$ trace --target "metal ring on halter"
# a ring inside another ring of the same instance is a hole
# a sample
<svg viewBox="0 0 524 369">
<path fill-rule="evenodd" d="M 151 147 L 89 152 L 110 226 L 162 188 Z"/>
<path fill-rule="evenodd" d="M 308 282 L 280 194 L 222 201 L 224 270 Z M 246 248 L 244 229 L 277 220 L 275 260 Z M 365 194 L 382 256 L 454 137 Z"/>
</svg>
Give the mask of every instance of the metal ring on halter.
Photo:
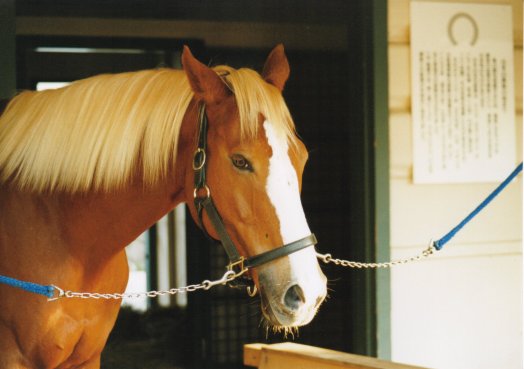
<svg viewBox="0 0 524 369">
<path fill-rule="evenodd" d="M 195 152 L 194 155 L 192 166 L 195 171 L 201 170 L 204 166 L 206 162 L 206 154 L 205 150 L 199 147 Z M 198 155 L 200 155 L 201 159 L 197 160 Z"/>
<path fill-rule="evenodd" d="M 202 198 L 209 198 L 210 196 L 210 190 L 208 186 L 206 185 L 202 186 L 204 187 L 196 188 L 194 190 L 194 194 L 193 192 L 194 199 L 195 199 L 199 198 L 198 193 L 199 190 L 204 189 L 206 192 L 205 196 Z"/>
<path fill-rule="evenodd" d="M 258 291 L 257 286 L 255 285 L 252 286 L 254 287 L 248 286 L 247 285 L 246 290 L 249 297 L 255 297 Z"/>
</svg>

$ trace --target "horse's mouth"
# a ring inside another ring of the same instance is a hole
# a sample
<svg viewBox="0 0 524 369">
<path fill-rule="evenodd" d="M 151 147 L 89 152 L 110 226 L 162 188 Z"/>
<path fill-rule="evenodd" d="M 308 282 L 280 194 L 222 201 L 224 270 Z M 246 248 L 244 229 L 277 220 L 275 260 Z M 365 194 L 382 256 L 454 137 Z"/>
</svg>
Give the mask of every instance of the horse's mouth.
<svg viewBox="0 0 524 369">
<path fill-rule="evenodd" d="M 263 316 L 269 325 L 277 331 L 281 328 L 283 329 L 287 328 L 300 327 L 309 324 L 316 314 L 321 303 L 321 301 L 314 306 L 305 306 L 301 309 L 295 310 L 288 309 L 283 303 L 279 303 L 277 299 L 270 299 L 263 289 L 261 289 L 261 308 Z"/>
</svg>

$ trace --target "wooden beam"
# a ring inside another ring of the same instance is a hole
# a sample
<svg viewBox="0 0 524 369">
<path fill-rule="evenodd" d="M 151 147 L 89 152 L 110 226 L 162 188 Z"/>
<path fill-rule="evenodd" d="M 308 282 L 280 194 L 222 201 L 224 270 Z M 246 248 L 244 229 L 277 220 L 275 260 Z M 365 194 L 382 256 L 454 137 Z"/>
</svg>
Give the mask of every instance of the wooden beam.
<svg viewBox="0 0 524 369">
<path fill-rule="evenodd" d="M 248 344 L 244 346 L 244 365 L 261 369 L 316 369 L 320 368 L 325 369 L 424 369 L 421 367 L 408 365 L 386 361 L 370 357 L 352 354 L 289 342 L 269 345 L 265 344 Z"/>
<path fill-rule="evenodd" d="M 283 43 L 289 48 L 304 50 L 346 50 L 348 45 L 346 25 L 308 24 L 279 24 L 256 22 L 231 22 L 179 20 L 124 19 L 63 17 L 16 17 L 16 35 L 63 36 L 123 37 L 198 39 L 204 40 L 207 46 L 216 47 L 270 48 L 279 43 Z"/>
<path fill-rule="evenodd" d="M 16 88 L 16 66 L 15 43 L 15 0 L 0 0 L 0 46 L 1 50 L 0 55 L 0 100 L 4 98 L 10 98 L 15 94 Z"/>
</svg>

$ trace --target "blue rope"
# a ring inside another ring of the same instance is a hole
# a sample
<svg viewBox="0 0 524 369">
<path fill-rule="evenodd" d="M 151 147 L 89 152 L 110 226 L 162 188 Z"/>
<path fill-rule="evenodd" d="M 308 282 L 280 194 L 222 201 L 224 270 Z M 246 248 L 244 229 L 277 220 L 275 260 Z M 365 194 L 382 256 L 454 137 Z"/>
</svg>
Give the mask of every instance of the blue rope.
<svg viewBox="0 0 524 369">
<path fill-rule="evenodd" d="M 441 250 L 447 242 L 448 242 L 469 222 L 481 211 L 498 195 L 502 192 L 515 177 L 522 171 L 523 167 L 522 161 L 513 172 L 491 193 L 489 195 L 484 201 L 467 216 L 454 228 L 440 239 L 436 241 L 434 241 L 433 245 L 436 250 Z"/>
<path fill-rule="evenodd" d="M 45 286 L 30 282 L 21 281 L 16 279 L 0 275 L 0 283 L 4 284 L 30 292 L 46 296 L 46 297 L 51 298 L 54 296 L 55 287 L 50 285 Z"/>
</svg>

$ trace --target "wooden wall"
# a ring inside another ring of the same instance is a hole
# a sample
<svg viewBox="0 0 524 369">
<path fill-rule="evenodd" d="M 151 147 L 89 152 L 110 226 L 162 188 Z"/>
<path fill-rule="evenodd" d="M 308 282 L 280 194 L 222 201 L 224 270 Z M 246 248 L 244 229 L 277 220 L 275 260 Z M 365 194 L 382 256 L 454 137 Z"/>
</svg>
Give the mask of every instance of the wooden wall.
<svg viewBox="0 0 524 369">
<path fill-rule="evenodd" d="M 452 242 L 430 260 L 416 264 L 392 269 L 391 276 L 392 360 L 437 368 L 522 368 L 522 175 L 511 186 Z M 426 247 L 431 237 L 438 238 L 444 234 L 470 211 L 494 188 L 495 184 L 414 185 L 412 181 L 411 116 L 409 14 L 410 0 L 388 0 L 388 14 L 390 169 L 390 204 L 391 258 L 400 258 L 416 254 Z M 512 4 L 513 10 L 517 149 L 518 157 L 515 162 L 522 160 L 522 48 L 523 44 L 522 5 L 521 0 L 475 0 L 476 3 L 491 3 Z"/>
</svg>

